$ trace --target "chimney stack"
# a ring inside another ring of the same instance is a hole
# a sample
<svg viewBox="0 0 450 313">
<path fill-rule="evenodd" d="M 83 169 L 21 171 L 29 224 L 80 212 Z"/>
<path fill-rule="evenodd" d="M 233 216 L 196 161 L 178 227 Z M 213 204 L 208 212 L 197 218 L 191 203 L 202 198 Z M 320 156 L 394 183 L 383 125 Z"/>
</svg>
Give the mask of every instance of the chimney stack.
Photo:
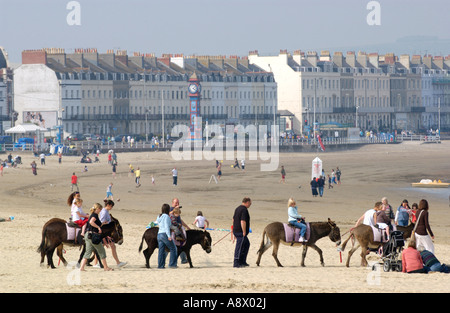
<svg viewBox="0 0 450 313">
<path fill-rule="evenodd" d="M 408 54 L 402 54 L 400 57 L 400 62 L 406 69 L 410 69 L 410 58 Z"/>
<path fill-rule="evenodd" d="M 376 68 L 379 68 L 379 57 L 378 53 L 370 53 L 369 56 L 369 63 Z"/>
<path fill-rule="evenodd" d="M 356 67 L 356 57 L 354 51 L 348 51 L 346 57 L 346 63 L 351 67 Z"/>
<path fill-rule="evenodd" d="M 364 52 L 359 51 L 357 57 L 357 61 L 362 67 L 367 68 L 368 66 L 368 58 L 366 53 Z"/>
<path fill-rule="evenodd" d="M 45 50 L 24 50 L 22 53 L 22 64 L 47 64 L 47 54 Z"/>
<path fill-rule="evenodd" d="M 333 61 L 336 65 L 338 67 L 343 67 L 343 56 L 342 52 L 335 52 L 333 56 Z"/>
</svg>

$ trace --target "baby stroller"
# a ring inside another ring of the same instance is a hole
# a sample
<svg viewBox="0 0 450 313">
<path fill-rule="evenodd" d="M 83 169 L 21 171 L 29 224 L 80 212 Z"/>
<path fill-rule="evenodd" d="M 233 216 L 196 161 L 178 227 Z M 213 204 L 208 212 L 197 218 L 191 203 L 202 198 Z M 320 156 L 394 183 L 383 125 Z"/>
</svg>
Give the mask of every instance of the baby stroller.
<svg viewBox="0 0 450 313">
<path fill-rule="evenodd" d="M 15 162 L 13 163 L 18 164 L 22 164 L 22 160 L 21 156 L 16 156 L 15 158 Z"/>
<path fill-rule="evenodd" d="M 399 231 L 393 231 L 390 235 L 389 241 L 382 246 L 379 250 L 381 258 L 382 267 L 385 272 L 393 271 L 402 272 L 402 262 L 400 256 L 404 246 L 403 232 Z M 376 271 L 376 264 L 371 268 Z"/>
</svg>

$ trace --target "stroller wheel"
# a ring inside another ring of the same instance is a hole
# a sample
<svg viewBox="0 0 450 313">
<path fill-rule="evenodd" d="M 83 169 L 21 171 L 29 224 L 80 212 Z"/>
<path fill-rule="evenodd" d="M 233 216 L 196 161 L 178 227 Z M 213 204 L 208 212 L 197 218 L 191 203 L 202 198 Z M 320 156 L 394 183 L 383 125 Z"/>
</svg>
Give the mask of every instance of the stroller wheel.
<svg viewBox="0 0 450 313">
<path fill-rule="evenodd" d="M 390 260 L 385 260 L 383 264 L 383 268 L 384 272 L 389 272 L 391 268 L 391 264 Z"/>
</svg>

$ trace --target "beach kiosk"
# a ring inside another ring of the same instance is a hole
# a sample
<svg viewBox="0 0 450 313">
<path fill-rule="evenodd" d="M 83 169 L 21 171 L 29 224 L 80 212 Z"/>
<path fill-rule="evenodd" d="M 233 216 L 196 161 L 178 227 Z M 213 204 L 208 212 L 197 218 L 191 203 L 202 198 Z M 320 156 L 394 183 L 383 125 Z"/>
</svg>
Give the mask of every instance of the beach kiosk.
<svg viewBox="0 0 450 313">
<path fill-rule="evenodd" d="M 317 178 L 321 176 L 322 174 L 322 161 L 320 158 L 316 157 L 312 162 L 312 174 L 311 178 L 312 180 L 315 176 Z"/>
</svg>

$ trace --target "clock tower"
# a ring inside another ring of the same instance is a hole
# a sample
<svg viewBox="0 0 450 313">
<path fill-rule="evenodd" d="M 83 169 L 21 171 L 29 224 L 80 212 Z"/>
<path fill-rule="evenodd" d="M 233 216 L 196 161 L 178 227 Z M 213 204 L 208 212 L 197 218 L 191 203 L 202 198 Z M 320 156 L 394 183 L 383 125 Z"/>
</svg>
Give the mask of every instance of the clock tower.
<svg viewBox="0 0 450 313">
<path fill-rule="evenodd" d="M 196 122 L 200 115 L 200 103 L 201 87 L 200 82 L 195 72 L 190 78 L 189 81 L 188 90 L 189 94 L 190 112 L 190 123 L 191 139 L 193 140 L 197 139 L 202 140 L 202 138 L 196 138 L 195 134 L 201 134 L 201 127 L 202 129 L 201 121 L 198 125 Z"/>
</svg>

